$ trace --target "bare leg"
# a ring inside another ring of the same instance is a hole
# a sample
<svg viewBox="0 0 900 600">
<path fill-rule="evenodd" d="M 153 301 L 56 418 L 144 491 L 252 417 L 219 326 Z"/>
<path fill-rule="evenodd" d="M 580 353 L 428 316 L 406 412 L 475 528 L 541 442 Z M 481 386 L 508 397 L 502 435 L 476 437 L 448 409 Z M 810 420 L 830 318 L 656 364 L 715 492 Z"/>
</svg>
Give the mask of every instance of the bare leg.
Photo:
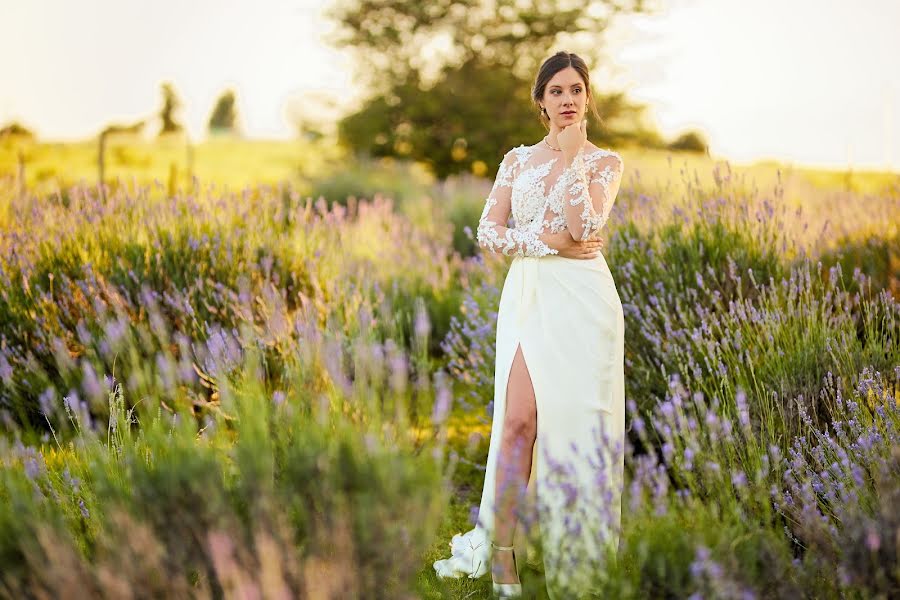
<svg viewBox="0 0 900 600">
<path fill-rule="evenodd" d="M 506 411 L 504 419 L 503 432 L 497 470 L 495 498 L 496 504 L 494 541 L 497 545 L 509 546 L 513 544 L 516 522 L 515 512 L 528 482 L 532 464 L 532 454 L 537 428 L 536 402 L 533 386 L 521 348 L 517 347 L 509 375 L 506 396 Z M 498 583 L 517 583 L 518 579 L 515 570 L 512 552 L 493 550 L 492 567 L 494 581 Z"/>
</svg>

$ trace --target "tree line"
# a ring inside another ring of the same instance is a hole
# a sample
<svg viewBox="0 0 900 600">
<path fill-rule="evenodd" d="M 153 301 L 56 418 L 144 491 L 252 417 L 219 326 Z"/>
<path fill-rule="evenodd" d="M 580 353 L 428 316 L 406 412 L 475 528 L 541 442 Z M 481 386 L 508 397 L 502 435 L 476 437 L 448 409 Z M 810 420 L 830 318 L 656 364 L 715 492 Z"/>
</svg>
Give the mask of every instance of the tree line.
<svg viewBox="0 0 900 600">
<path fill-rule="evenodd" d="M 225 134 L 240 135 L 235 90 L 226 88 L 218 97 L 207 121 L 207 130 L 210 135 L 221 135 Z M 185 129 L 178 112 L 184 106 L 171 82 L 163 82 L 160 87 L 161 105 L 156 118 L 159 122 L 158 137 L 174 134 L 184 133 Z M 114 134 L 139 134 L 152 119 L 142 119 L 135 122 L 126 124 L 115 123 L 105 126 L 100 133 L 101 138 Z M 20 122 L 13 121 L 0 128 L 0 140 L 11 137 L 37 138 L 36 134 Z"/>
</svg>

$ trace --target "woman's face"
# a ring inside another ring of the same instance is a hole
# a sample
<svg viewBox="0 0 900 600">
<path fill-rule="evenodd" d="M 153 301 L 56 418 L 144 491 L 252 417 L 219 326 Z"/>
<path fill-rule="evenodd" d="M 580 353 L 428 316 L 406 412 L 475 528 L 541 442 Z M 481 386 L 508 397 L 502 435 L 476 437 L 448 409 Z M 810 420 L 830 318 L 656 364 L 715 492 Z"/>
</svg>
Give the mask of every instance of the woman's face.
<svg viewBox="0 0 900 600">
<path fill-rule="evenodd" d="M 545 108 L 551 122 L 551 126 L 555 124 L 560 129 L 579 121 L 584 118 L 587 102 L 587 89 L 581 76 L 573 67 L 569 66 L 556 73 L 550 80 L 545 88 L 541 104 Z"/>
</svg>

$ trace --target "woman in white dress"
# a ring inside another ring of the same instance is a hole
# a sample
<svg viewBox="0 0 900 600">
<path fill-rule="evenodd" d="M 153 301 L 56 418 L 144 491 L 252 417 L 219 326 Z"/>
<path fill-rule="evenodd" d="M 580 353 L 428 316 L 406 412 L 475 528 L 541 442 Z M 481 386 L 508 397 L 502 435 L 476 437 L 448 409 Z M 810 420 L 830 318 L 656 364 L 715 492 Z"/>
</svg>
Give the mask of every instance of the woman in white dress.
<svg viewBox="0 0 900 600">
<path fill-rule="evenodd" d="M 491 436 L 477 525 L 469 532 L 452 537 L 452 557 L 433 563 L 438 576 L 478 578 L 491 569 L 495 596 L 504 597 L 521 595 L 514 541 L 518 515 L 526 515 L 525 506 L 534 507 L 542 547 L 547 591 L 551 598 L 570 598 L 587 591 L 586 585 L 603 567 L 604 548 L 617 546 L 622 487 L 625 396 L 624 391 L 624 318 L 621 303 L 597 235 L 606 223 L 622 180 L 623 160 L 616 152 L 599 148 L 587 141 L 586 110 L 595 113 L 587 68 L 580 56 L 560 51 L 542 64 L 531 92 L 548 134 L 535 145 L 514 147 L 505 154 L 478 225 L 477 240 L 482 249 L 513 256 L 501 295 L 497 320 L 494 401 Z M 516 227 L 505 227 L 511 213 Z"/>
</svg>

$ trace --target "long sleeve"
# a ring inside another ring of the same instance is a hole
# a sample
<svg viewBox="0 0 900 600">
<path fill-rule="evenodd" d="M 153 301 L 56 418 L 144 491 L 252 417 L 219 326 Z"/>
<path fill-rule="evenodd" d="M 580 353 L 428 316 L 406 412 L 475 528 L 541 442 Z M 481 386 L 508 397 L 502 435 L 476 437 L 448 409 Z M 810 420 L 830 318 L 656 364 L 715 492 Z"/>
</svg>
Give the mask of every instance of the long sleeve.
<svg viewBox="0 0 900 600">
<path fill-rule="evenodd" d="M 572 162 L 559 177 L 565 178 L 562 184 L 564 190 L 563 207 L 567 226 L 573 239 L 584 241 L 603 228 L 607 221 L 619 189 L 624 169 L 624 160 L 616 153 L 610 153 L 595 160 L 589 165 L 585 164 L 583 148 L 577 153 Z"/>
<path fill-rule="evenodd" d="M 510 256 L 541 257 L 550 254 L 558 254 L 557 250 L 551 248 L 539 238 L 539 233 L 522 228 L 511 228 L 506 226 L 511 212 L 512 185 L 517 165 L 517 156 L 515 149 L 508 151 L 501 163 L 491 191 L 485 202 L 484 208 L 478 224 L 476 238 L 479 246 L 484 249 Z"/>
</svg>

